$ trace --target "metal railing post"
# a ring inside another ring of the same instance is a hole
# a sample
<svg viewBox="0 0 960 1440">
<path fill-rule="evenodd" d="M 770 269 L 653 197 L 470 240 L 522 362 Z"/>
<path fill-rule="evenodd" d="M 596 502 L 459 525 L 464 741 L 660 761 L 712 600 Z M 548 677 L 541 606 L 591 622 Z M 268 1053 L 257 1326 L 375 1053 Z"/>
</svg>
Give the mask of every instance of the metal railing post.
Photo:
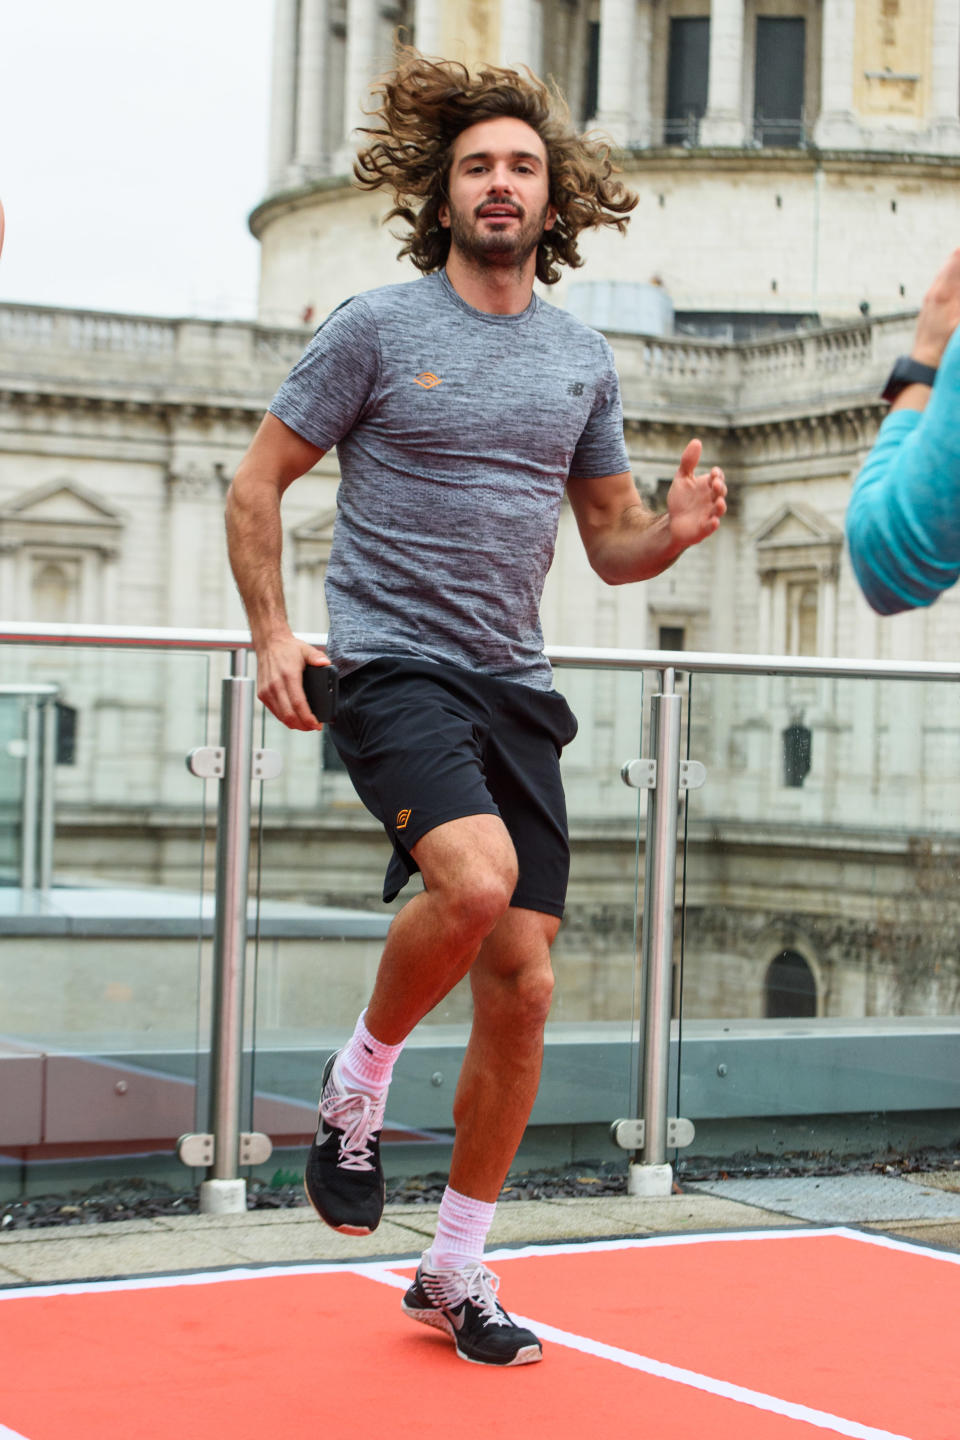
<svg viewBox="0 0 960 1440">
<path fill-rule="evenodd" d="M 51 889 L 53 877 L 53 856 L 55 825 L 55 795 L 57 748 L 57 706 L 55 697 L 48 697 L 42 704 L 42 779 L 39 836 L 39 883 L 42 891 Z"/>
<path fill-rule="evenodd" d="M 206 1180 L 200 1185 L 200 1210 L 209 1214 L 246 1210 L 246 1180 L 238 1178 L 243 1042 L 243 998 L 247 935 L 247 912 L 253 747 L 254 681 L 246 675 L 246 650 L 240 649 L 231 652 L 231 674 L 222 681 L 221 738 L 224 769 L 219 792 L 216 859 L 216 902 L 213 949 L 214 967 L 211 1054 L 211 1090 L 209 1128 L 214 1138 L 214 1157 Z"/>
<path fill-rule="evenodd" d="M 39 702 L 34 695 L 26 698 L 23 782 L 21 802 L 21 830 L 20 885 L 25 893 L 35 889 L 37 884 L 37 862 L 38 822 L 41 794 L 40 754 L 41 734 Z"/>
<path fill-rule="evenodd" d="M 681 696 L 675 693 L 675 670 L 668 668 L 661 672 L 661 691 L 651 699 L 651 736 L 656 766 L 656 786 L 648 792 L 645 862 L 645 881 L 641 947 L 643 988 L 638 1114 L 644 1121 L 642 1161 L 629 1163 L 628 1190 L 631 1194 L 670 1194 L 672 1189 L 673 1169 L 667 1162 L 668 1096 L 677 839 L 681 748 Z"/>
</svg>

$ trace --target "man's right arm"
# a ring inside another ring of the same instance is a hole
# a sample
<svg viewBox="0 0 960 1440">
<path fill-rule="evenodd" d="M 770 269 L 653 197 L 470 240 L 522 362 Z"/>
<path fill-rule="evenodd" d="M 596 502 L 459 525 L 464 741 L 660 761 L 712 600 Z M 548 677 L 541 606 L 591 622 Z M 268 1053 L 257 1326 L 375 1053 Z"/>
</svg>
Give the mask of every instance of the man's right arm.
<svg viewBox="0 0 960 1440">
<path fill-rule="evenodd" d="M 918 384 L 907 386 L 895 400 L 855 484 L 846 516 L 847 537 L 854 570 L 868 602 L 882 615 L 930 604 L 960 577 L 960 426 L 957 421 L 960 377 L 960 250 L 954 252 L 926 294 L 918 321 L 912 358 L 939 371 L 934 389 Z"/>
<path fill-rule="evenodd" d="M 297 639 L 292 633 L 287 616 L 281 573 L 282 529 L 279 504 L 287 487 L 317 463 L 325 452 L 310 443 L 268 411 L 239 467 L 226 497 L 226 527 L 230 563 L 248 617 L 258 665 L 258 697 L 282 723 L 292 729 L 315 730 L 320 728 L 303 694 L 302 675 L 304 664 L 329 664 L 324 652 Z"/>
</svg>

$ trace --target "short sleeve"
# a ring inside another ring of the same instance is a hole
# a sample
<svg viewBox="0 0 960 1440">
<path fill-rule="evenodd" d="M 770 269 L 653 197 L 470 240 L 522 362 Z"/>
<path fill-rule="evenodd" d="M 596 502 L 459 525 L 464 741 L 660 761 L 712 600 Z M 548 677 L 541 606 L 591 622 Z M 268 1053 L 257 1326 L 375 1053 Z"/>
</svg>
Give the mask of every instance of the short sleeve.
<svg viewBox="0 0 960 1440">
<path fill-rule="evenodd" d="M 380 348 L 376 322 L 368 305 L 361 299 L 353 298 L 339 307 L 321 325 L 305 351 L 271 401 L 269 411 L 310 443 L 325 451 L 331 449 L 353 428 L 375 390 L 380 372 Z"/>
<path fill-rule="evenodd" d="M 631 468 L 624 438 L 622 406 L 619 383 L 612 351 L 606 340 L 601 340 L 602 349 L 595 401 L 589 418 L 576 447 L 570 469 L 571 477 L 589 478 L 623 473 Z"/>
</svg>

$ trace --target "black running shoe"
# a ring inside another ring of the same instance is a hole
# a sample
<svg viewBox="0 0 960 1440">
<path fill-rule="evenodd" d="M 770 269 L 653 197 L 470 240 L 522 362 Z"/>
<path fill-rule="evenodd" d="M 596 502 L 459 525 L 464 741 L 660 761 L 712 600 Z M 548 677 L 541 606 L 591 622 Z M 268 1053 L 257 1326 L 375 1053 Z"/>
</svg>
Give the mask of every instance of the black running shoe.
<svg viewBox="0 0 960 1440">
<path fill-rule="evenodd" d="M 384 1115 L 385 1099 L 375 1100 L 371 1095 L 344 1091 L 332 1074 L 338 1051 L 326 1061 L 322 1077 L 318 1129 L 308 1157 L 304 1181 L 305 1191 L 312 1206 L 328 1225 L 341 1232 L 354 1235 L 365 1235 L 375 1231 L 380 1221 L 384 1205 L 385 1187 L 379 1152 L 380 1137 Z"/>
<path fill-rule="evenodd" d="M 418 1268 L 415 1280 L 403 1298 L 402 1309 L 412 1318 L 445 1331 L 450 1335 L 461 1358 L 479 1364 L 514 1366 L 542 1360 L 542 1344 L 532 1332 L 516 1324 L 498 1302 L 499 1278 L 481 1263 L 462 1269 L 430 1269 L 425 1255 Z"/>
</svg>

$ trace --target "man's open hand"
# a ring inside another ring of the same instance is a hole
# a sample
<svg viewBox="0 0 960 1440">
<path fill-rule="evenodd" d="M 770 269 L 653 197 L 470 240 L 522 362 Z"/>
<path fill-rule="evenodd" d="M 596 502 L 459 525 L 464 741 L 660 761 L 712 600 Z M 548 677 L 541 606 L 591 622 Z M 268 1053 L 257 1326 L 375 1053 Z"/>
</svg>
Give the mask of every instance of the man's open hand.
<svg viewBox="0 0 960 1440">
<path fill-rule="evenodd" d="M 258 698 L 286 727 L 296 730 L 313 731 L 323 729 L 310 708 L 303 690 L 302 677 L 306 664 L 327 665 L 331 663 L 323 651 L 291 635 L 286 638 L 259 647 L 257 651 Z"/>
<path fill-rule="evenodd" d="M 715 466 L 707 473 L 698 474 L 695 469 L 702 453 L 702 442 L 693 438 L 685 448 L 667 496 L 667 506 L 671 538 L 679 551 L 699 543 L 716 531 L 725 512 L 727 490 L 723 471 Z"/>
<path fill-rule="evenodd" d="M 949 339 L 960 322 L 960 249 L 953 252 L 935 278 L 925 296 L 918 319 L 912 355 L 917 361 L 935 368 L 939 365 Z"/>
</svg>

